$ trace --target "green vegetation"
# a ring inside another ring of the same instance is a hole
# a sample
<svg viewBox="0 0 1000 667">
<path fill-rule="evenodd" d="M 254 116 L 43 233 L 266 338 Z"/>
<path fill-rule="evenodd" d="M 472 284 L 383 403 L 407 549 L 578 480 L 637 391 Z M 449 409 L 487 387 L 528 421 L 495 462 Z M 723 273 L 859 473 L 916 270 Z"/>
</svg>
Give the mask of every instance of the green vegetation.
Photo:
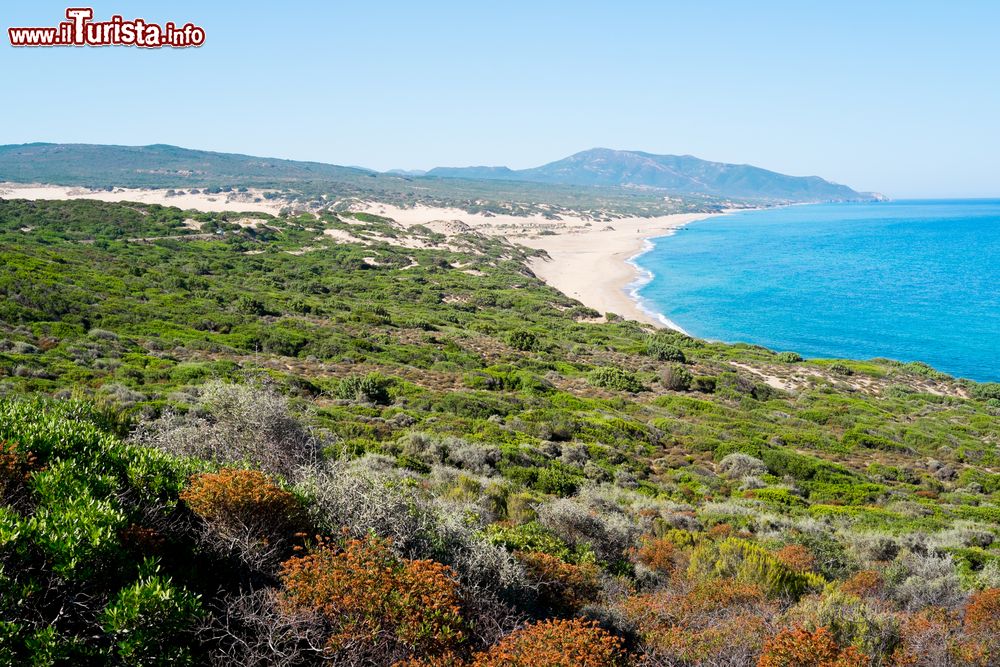
<svg viewBox="0 0 1000 667">
<path fill-rule="evenodd" d="M 621 320 L 592 324 L 595 313 L 536 280 L 524 266 L 531 252 L 494 238 L 464 233 L 446 247 L 423 229 L 406 230 L 385 219 L 313 215 L 261 216 L 258 226 L 236 225 L 232 214 L 204 214 L 137 204 L 0 201 L 0 655 L 13 664 L 229 664 L 516 665 L 549 649 L 551 664 L 571 664 L 574 651 L 591 650 L 607 664 L 771 664 L 990 665 L 1000 658 L 994 612 L 1000 580 L 1000 408 L 994 386 L 953 379 L 918 365 L 886 361 L 806 361 L 753 346 L 715 344 Z M 780 662 L 800 650 L 865 663 Z M 322 233 L 349 230 L 356 244 Z"/>
</svg>

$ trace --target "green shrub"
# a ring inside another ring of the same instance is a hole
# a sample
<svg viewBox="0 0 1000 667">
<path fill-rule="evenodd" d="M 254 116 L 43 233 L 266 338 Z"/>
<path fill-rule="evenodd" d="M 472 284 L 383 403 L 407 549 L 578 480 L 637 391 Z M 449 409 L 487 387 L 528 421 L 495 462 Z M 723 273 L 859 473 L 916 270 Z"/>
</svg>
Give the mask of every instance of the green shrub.
<svg viewBox="0 0 1000 667">
<path fill-rule="evenodd" d="M 808 504 L 804 499 L 792 493 L 789 489 L 781 487 L 770 487 L 753 490 L 747 493 L 748 495 L 759 500 L 773 504 L 789 507 L 803 507 Z"/>
<path fill-rule="evenodd" d="M 683 351 L 676 346 L 657 337 L 652 337 L 648 343 L 646 352 L 651 357 L 659 361 L 669 361 L 683 363 L 687 360 Z"/>
<path fill-rule="evenodd" d="M 176 665 L 195 664 L 190 648 L 194 638 L 194 626 L 201 614 L 201 604 L 198 596 L 173 584 L 170 578 L 156 574 L 157 569 L 153 568 L 152 573 L 120 591 L 104 610 L 101 620 L 104 629 L 111 635 L 116 655 L 124 664 L 141 665 Z"/>
<path fill-rule="evenodd" d="M 742 539 L 730 537 L 721 542 L 704 542 L 693 551 L 690 559 L 689 574 L 693 579 L 708 580 L 721 577 L 761 586 L 770 596 L 796 599 L 808 591 L 821 589 L 825 582 L 821 576 L 811 573 L 792 570 L 761 546 Z"/>
<path fill-rule="evenodd" d="M 856 477 L 847 468 L 815 457 L 800 454 L 787 449 L 769 449 L 762 452 L 762 459 L 773 474 L 780 477 L 788 475 L 798 480 L 832 483 L 852 483 L 856 481 Z"/>
<path fill-rule="evenodd" d="M 629 371 L 616 367 L 601 367 L 592 371 L 588 376 L 588 380 L 592 386 L 634 393 L 641 392 L 644 388 L 641 382 Z"/>
<path fill-rule="evenodd" d="M 268 314 L 268 310 L 262 301 L 254 297 L 247 295 L 241 295 L 236 303 L 236 308 L 238 312 L 249 315 L 256 316 L 262 316 Z"/>
<path fill-rule="evenodd" d="M 810 502 L 827 504 L 838 503 L 849 505 L 863 505 L 875 502 L 886 493 L 886 487 L 877 484 L 865 483 L 841 483 L 831 484 L 819 482 L 806 483 L 809 490 L 809 498 Z"/>
<path fill-rule="evenodd" d="M 781 352 L 776 355 L 776 359 L 783 363 L 797 363 L 803 361 L 803 357 L 797 353 L 788 351 L 784 351 L 786 352 Z"/>
<path fill-rule="evenodd" d="M 525 330 L 514 330 L 507 337 L 507 343 L 513 348 L 520 351 L 530 351 L 536 349 L 538 342 L 537 336 L 532 332 Z"/>
<path fill-rule="evenodd" d="M 661 375 L 662 384 L 665 388 L 675 391 L 686 391 L 691 388 L 694 378 L 692 374 L 685 368 L 682 365 L 674 363 L 667 366 L 663 371 Z"/>
<path fill-rule="evenodd" d="M 512 551 L 541 552 L 565 560 L 570 560 L 571 550 L 562 540 L 543 527 L 536 521 L 531 521 L 522 525 L 514 526 L 499 524 L 490 524 L 485 531 L 485 535 L 491 543 L 501 545 Z"/>
<path fill-rule="evenodd" d="M 115 501 L 102 497 L 114 489 L 114 479 L 83 468 L 75 461 L 68 460 L 55 463 L 49 469 L 35 473 L 32 478 L 32 486 L 39 503 L 33 514 L 26 522 L 26 532 L 47 557 L 54 571 L 65 577 L 84 579 L 114 566 L 120 554 L 119 532 L 125 525 L 125 515 Z"/>
<path fill-rule="evenodd" d="M 388 390 L 391 385 L 391 380 L 377 373 L 372 373 L 364 376 L 348 376 L 339 381 L 335 388 L 335 395 L 341 399 L 380 404 L 387 404 L 391 401 Z"/>
<path fill-rule="evenodd" d="M 567 472 L 561 469 L 554 467 L 547 467 L 539 470 L 534 486 L 535 489 L 541 492 L 559 496 L 568 496 L 573 494 L 577 489 L 582 479 L 582 477 Z"/>
<path fill-rule="evenodd" d="M 974 398 L 985 401 L 990 400 L 1000 400 L 1000 383 L 994 382 L 989 383 L 984 383 L 974 384 L 971 388 L 970 393 Z"/>
<path fill-rule="evenodd" d="M 886 451 L 906 451 L 907 447 L 902 444 L 878 435 L 871 434 L 863 430 L 854 429 L 845 433 L 842 439 L 842 443 L 849 448 L 854 448 L 858 447 Z"/>
<path fill-rule="evenodd" d="M 692 391 L 696 391 L 704 393 L 714 393 L 716 389 L 717 379 L 712 376 L 695 376 L 692 381 L 690 388 Z"/>
</svg>

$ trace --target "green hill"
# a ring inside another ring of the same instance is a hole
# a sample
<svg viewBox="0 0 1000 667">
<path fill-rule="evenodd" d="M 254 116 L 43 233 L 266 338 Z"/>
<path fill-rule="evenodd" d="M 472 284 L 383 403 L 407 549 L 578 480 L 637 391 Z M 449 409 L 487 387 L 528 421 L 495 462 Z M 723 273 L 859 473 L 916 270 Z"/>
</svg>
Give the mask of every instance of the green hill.
<svg viewBox="0 0 1000 667">
<path fill-rule="evenodd" d="M 499 167 L 437 168 L 427 173 L 433 176 L 517 180 L 553 184 L 588 186 L 655 188 L 678 194 L 703 194 L 737 199 L 775 201 L 808 202 L 869 200 L 874 196 L 857 192 L 846 186 L 832 183 L 816 176 L 804 177 L 790 176 L 748 165 L 738 165 L 706 161 L 692 156 L 656 155 L 643 152 L 595 148 L 536 168 L 515 170 Z"/>
</svg>

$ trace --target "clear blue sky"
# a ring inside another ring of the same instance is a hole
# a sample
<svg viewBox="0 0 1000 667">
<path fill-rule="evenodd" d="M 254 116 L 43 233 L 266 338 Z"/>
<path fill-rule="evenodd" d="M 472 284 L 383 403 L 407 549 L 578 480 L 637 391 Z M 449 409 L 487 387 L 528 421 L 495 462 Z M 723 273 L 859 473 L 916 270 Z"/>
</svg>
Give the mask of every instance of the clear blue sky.
<svg viewBox="0 0 1000 667">
<path fill-rule="evenodd" d="M 753 164 L 796 175 L 815 174 L 856 187 L 897 196 L 1000 196 L 1000 2 L 780 2 L 670 1 L 566 2 L 304 1 L 280 2 L 100 1 L 93 5 L 99 20 L 116 13 L 161 22 L 195 22 L 207 29 L 207 45 L 184 51 L 113 48 L 12 49 L 4 33 L 10 25 L 56 25 L 67 5 L 46 0 L 7 0 L 0 9 L 3 100 L 0 115 L 0 144 L 38 141 L 134 144 L 167 143 L 188 147 L 365 166 L 378 169 L 491 164 L 528 168 L 594 146 L 697 155 L 706 159 Z"/>
</svg>

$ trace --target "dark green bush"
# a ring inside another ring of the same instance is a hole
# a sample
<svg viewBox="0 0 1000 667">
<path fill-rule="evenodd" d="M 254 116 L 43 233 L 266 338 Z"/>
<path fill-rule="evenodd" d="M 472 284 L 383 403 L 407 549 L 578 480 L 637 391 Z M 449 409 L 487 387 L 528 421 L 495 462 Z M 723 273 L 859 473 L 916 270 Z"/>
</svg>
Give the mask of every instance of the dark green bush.
<svg viewBox="0 0 1000 667">
<path fill-rule="evenodd" d="M 378 404 L 386 404 L 390 403 L 389 388 L 391 384 L 391 380 L 377 373 L 372 373 L 364 376 L 348 376 L 339 381 L 335 388 L 335 394 L 338 398 Z"/>
<path fill-rule="evenodd" d="M 692 391 L 696 391 L 704 393 L 714 393 L 716 389 L 717 379 L 712 376 L 695 376 L 692 380 L 690 388 Z"/>
<path fill-rule="evenodd" d="M 980 400 L 1000 400 L 1000 383 L 994 382 L 989 383 L 984 383 L 974 384 L 971 388 L 971 392 L 972 396 Z"/>
<path fill-rule="evenodd" d="M 854 374 L 854 370 L 849 366 L 840 362 L 836 362 L 829 365 L 828 367 L 830 371 L 836 374 L 846 376 L 851 376 Z"/>
<path fill-rule="evenodd" d="M 652 337 L 647 345 L 647 354 L 651 357 L 659 361 L 670 361 L 682 363 L 686 362 L 686 357 L 683 351 L 677 346 L 658 337 Z"/>
<path fill-rule="evenodd" d="M 515 330 L 510 333 L 507 338 L 507 343 L 515 349 L 522 351 L 530 351 L 536 349 L 538 342 L 537 336 L 532 332 L 525 330 Z"/>
<path fill-rule="evenodd" d="M 591 385 L 598 387 L 635 393 L 642 391 L 644 388 L 641 382 L 630 372 L 620 368 L 614 367 L 602 367 L 594 370 L 588 375 L 588 379 Z"/>
</svg>

